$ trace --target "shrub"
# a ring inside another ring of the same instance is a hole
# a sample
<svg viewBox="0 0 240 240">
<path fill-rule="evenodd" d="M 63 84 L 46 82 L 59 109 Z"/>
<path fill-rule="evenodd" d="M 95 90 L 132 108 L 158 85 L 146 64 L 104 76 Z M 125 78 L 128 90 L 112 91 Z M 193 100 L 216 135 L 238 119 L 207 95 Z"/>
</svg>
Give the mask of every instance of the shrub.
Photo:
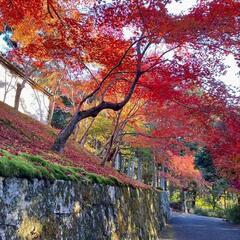
<svg viewBox="0 0 240 240">
<path fill-rule="evenodd" d="M 226 212 L 226 219 L 231 222 L 239 224 L 240 222 L 240 205 L 237 205 L 233 206 L 234 207 L 228 209 Z"/>
<path fill-rule="evenodd" d="M 225 218 L 225 213 L 223 209 L 216 209 L 213 211 L 212 209 L 202 208 L 196 208 L 195 210 L 194 208 L 194 213 L 198 215 L 206 216 L 210 217 Z"/>
</svg>

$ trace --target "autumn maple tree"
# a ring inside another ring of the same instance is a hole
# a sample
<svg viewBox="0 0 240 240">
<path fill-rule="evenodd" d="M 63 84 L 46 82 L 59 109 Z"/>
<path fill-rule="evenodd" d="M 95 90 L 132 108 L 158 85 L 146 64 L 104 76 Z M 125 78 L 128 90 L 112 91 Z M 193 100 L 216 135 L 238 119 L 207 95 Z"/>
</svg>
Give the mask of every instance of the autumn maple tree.
<svg viewBox="0 0 240 240">
<path fill-rule="evenodd" d="M 71 112 L 72 117 L 67 126 L 60 131 L 51 149 L 62 152 L 70 136 L 74 133 L 74 138 L 81 146 L 85 145 L 90 128 L 94 126 L 96 118 L 104 109 L 113 126 L 99 153 L 104 163 L 114 158 L 123 141 L 133 146 L 149 147 L 156 154 L 159 150 L 163 155 L 170 152 L 167 157 L 174 176 L 179 179 L 190 179 L 196 173 L 193 168 L 192 158 L 187 154 L 184 163 L 178 155 L 181 150 L 187 151 L 185 142 L 193 142 L 210 149 L 213 155 L 214 162 L 223 176 L 227 177 L 236 188 L 240 187 L 239 175 L 239 136 L 238 132 L 239 120 L 239 98 L 233 96 L 218 78 L 225 71 L 224 57 L 230 54 L 239 62 L 239 15 L 240 3 L 236 0 L 199 0 L 197 5 L 187 14 L 175 16 L 168 12 L 167 7 L 173 0 L 126 0 L 102 1 L 69 0 L 65 1 L 55 0 L 26 1 L 16 0 L 0 0 L 0 13 L 1 27 L 10 26 L 13 33 L 13 39 L 17 44 L 7 56 L 25 68 L 26 79 L 32 74 L 33 68 L 42 73 L 38 76 L 47 79 L 43 84 L 51 88 L 53 93 L 50 106 L 50 115 L 52 115 L 56 105 L 62 105 L 58 99 L 59 92 L 70 100 L 72 104 Z M 126 132 L 126 126 L 131 126 L 132 132 Z M 82 128 L 83 122 L 87 122 L 86 127 Z M 135 124 L 135 120 L 143 124 Z M 183 171 L 179 170 L 182 163 Z M 144 117 L 138 119 L 139 114 Z"/>
<path fill-rule="evenodd" d="M 19 49 L 35 59 L 53 59 L 67 66 L 70 72 L 80 72 L 74 81 L 81 81 L 83 70 L 89 72 L 89 79 L 92 83 L 91 89 L 82 95 L 75 113 L 66 128 L 61 131 L 54 144 L 53 149 L 57 151 L 62 151 L 66 142 L 80 121 L 89 117 L 96 117 L 103 109 L 110 109 L 117 111 L 123 108 L 131 98 L 139 83 L 145 79 L 153 79 L 156 88 L 162 81 L 166 81 L 166 86 L 171 87 L 177 91 L 184 91 L 208 84 L 211 86 L 216 83 L 211 73 L 214 69 L 213 64 L 219 62 L 224 54 L 237 53 L 237 38 L 239 30 L 238 13 L 239 1 L 202 1 L 188 14 L 181 16 L 174 16 L 168 13 L 166 6 L 170 1 L 115 1 L 109 4 L 103 1 L 91 2 L 69 0 L 65 4 L 60 1 L 42 1 L 27 3 L 15 0 L 16 1 L 1 1 L 0 5 L 2 22 L 12 27 L 15 32 L 15 40 L 19 41 Z M 109 100 L 108 96 L 116 90 L 122 96 L 116 101 Z M 89 109 L 86 103 L 90 98 L 95 98 L 97 104 Z M 171 77 L 165 76 L 164 69 L 172 69 Z M 131 38 L 124 35 L 125 30 L 130 32 Z M 168 91 L 158 89 L 167 97 Z M 79 3 L 84 7 L 85 11 L 78 8 Z M 209 57 L 203 57 L 207 53 Z M 94 65 L 94 70 L 90 65 Z M 217 54 L 220 50 L 221 54 Z"/>
</svg>

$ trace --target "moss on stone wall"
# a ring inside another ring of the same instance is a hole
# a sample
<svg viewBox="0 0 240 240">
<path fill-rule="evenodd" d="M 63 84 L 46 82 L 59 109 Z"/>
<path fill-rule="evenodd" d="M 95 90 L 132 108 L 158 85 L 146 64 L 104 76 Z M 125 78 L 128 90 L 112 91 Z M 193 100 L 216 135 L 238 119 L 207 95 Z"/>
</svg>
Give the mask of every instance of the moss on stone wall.
<svg viewBox="0 0 240 240">
<path fill-rule="evenodd" d="M 85 240 L 138 240 L 143 239 L 156 240 L 160 234 L 161 230 L 164 225 L 169 212 L 168 197 L 166 193 L 153 190 L 142 190 L 120 184 L 115 178 L 108 178 L 89 173 L 80 168 L 75 168 L 51 163 L 45 160 L 40 156 L 35 156 L 27 154 L 21 154 L 15 155 L 0 149 L 0 239 L 15 240 L 74 240 L 78 239 Z"/>
<path fill-rule="evenodd" d="M 51 163 L 45 160 L 39 156 L 36 156 L 25 154 L 14 155 L 4 150 L 0 150 L 0 176 L 5 177 L 20 177 L 30 179 L 36 178 L 41 179 L 55 180 L 57 179 L 77 181 L 84 180 L 83 176 L 85 172 L 79 168 L 67 167 L 56 164 Z"/>
<path fill-rule="evenodd" d="M 0 150 L 0 176 L 5 177 L 17 177 L 31 179 L 36 178 L 40 179 L 53 180 L 61 180 L 80 181 L 88 183 L 96 183 L 106 185 L 123 186 L 116 178 L 110 177 L 105 177 L 90 173 L 87 172 L 81 168 L 72 167 L 68 166 L 64 166 L 57 164 L 52 163 L 44 159 L 40 156 L 35 156 L 28 154 L 24 154 L 24 153 L 16 155 L 10 153 L 4 150 Z"/>
</svg>

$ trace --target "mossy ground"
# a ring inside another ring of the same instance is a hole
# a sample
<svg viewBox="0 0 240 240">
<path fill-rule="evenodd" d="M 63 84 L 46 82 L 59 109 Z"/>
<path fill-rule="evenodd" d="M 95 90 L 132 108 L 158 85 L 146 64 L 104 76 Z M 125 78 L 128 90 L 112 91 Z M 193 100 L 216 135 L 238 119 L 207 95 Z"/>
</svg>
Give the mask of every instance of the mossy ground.
<svg viewBox="0 0 240 240">
<path fill-rule="evenodd" d="M 89 183 L 97 183 L 105 185 L 122 185 L 118 180 L 112 177 L 107 178 L 102 176 L 99 176 L 95 174 L 87 172 L 81 168 L 74 167 L 68 166 L 63 166 L 56 163 L 52 163 L 44 159 L 40 156 L 36 156 L 28 154 L 23 153 L 16 155 L 10 153 L 4 150 L 0 150 L 0 176 L 5 177 L 17 177 L 31 179 L 36 178 L 40 179 L 55 180 L 60 180 L 81 181 Z"/>
</svg>

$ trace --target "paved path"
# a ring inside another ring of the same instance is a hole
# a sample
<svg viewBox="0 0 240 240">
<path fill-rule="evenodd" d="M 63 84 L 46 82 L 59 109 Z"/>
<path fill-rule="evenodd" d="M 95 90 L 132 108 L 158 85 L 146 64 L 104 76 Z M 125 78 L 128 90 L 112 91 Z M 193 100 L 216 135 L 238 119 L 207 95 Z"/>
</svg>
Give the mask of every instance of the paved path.
<svg viewBox="0 0 240 240">
<path fill-rule="evenodd" d="M 212 218 L 200 216 L 189 214 L 174 214 L 172 219 L 170 221 L 170 228 L 172 233 L 162 239 L 167 240 L 240 240 L 240 225 L 233 225 L 228 223 L 221 219 L 216 218 Z"/>
</svg>

